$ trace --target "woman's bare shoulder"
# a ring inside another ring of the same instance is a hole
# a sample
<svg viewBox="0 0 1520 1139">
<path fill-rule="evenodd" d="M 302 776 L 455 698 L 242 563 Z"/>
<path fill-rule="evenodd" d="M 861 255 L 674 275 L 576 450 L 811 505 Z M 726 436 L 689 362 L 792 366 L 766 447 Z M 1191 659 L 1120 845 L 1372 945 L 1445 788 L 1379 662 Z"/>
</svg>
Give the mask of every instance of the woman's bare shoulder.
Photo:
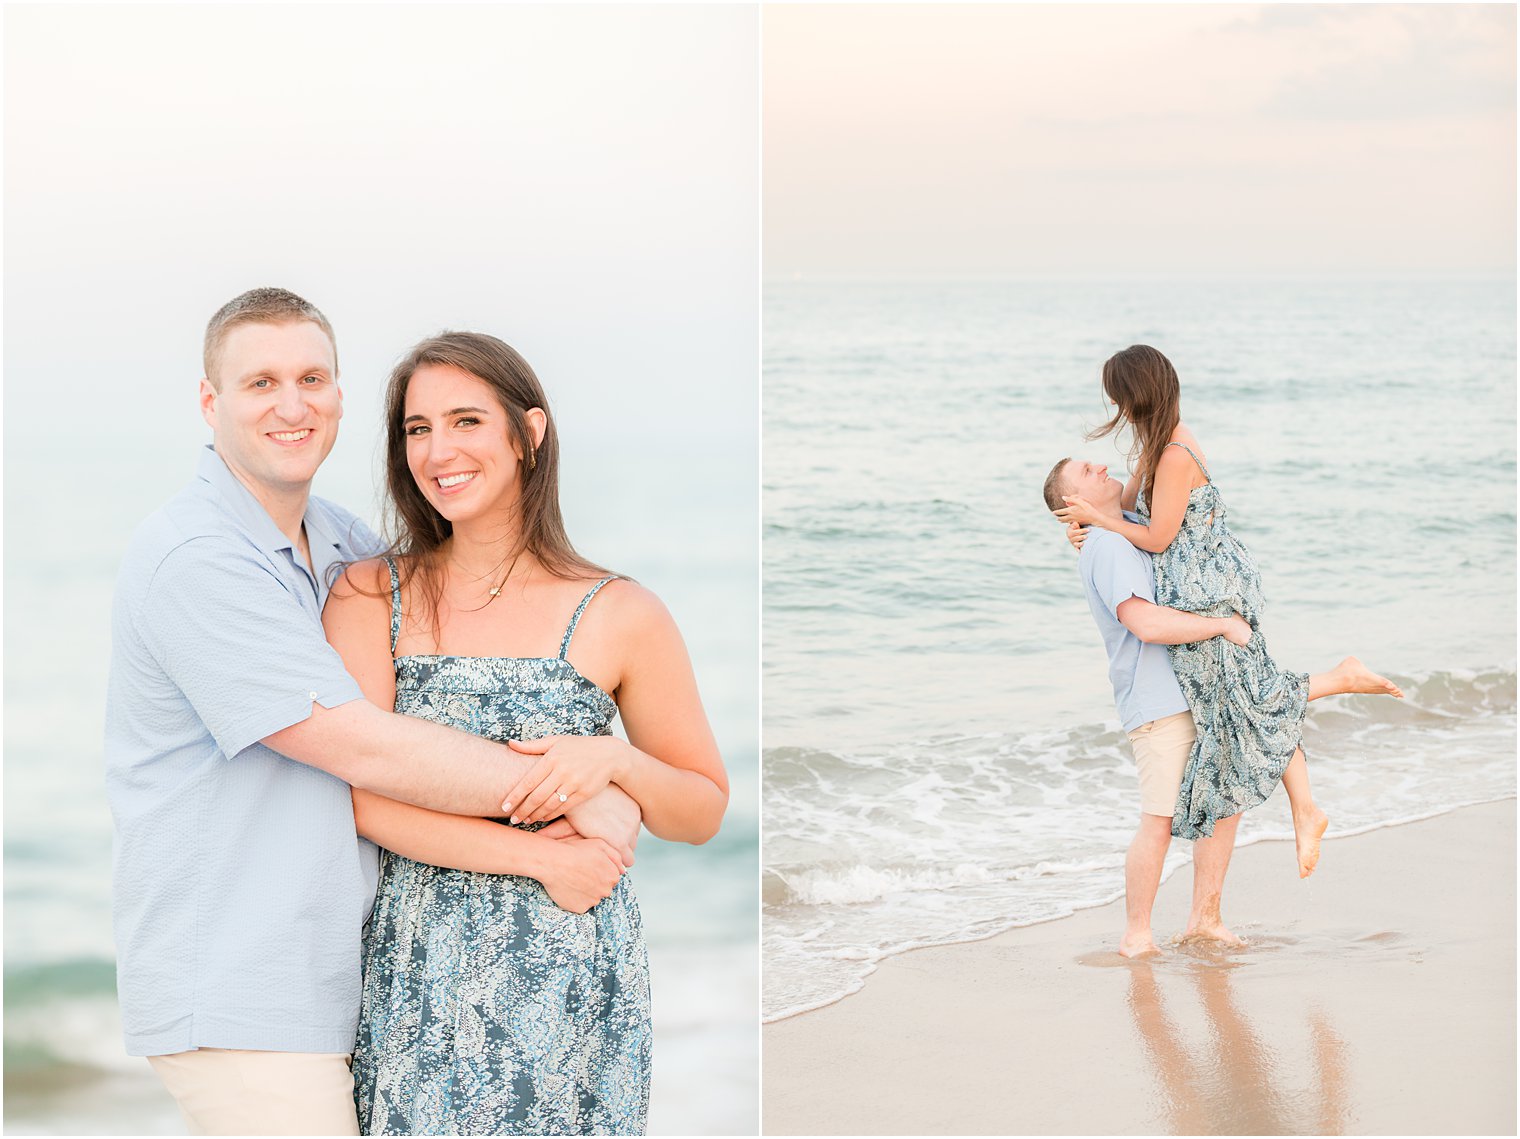
<svg viewBox="0 0 1520 1139">
<path fill-rule="evenodd" d="M 1200 445 L 1197 436 L 1187 424 L 1179 421 L 1172 433 L 1169 442 L 1184 443 L 1196 449 Z"/>
<path fill-rule="evenodd" d="M 1207 459 L 1201 444 L 1194 433 L 1183 423 L 1179 422 L 1168 443 L 1182 444 L 1180 447 L 1168 447 L 1164 449 L 1158 466 L 1178 470 L 1191 469 L 1191 481 L 1200 486 L 1205 480 L 1199 466 L 1207 466 Z"/>
<path fill-rule="evenodd" d="M 605 617 L 624 631 L 632 633 L 668 625 L 673 627 L 673 621 L 665 606 L 653 591 L 629 578 L 618 576 L 609 581 L 598 591 L 597 598 L 604 609 Z M 601 578 L 588 580 L 588 588 Z"/>
<path fill-rule="evenodd" d="M 329 596 L 329 602 L 345 603 L 370 598 L 380 598 L 389 606 L 390 590 L 389 566 L 384 558 L 375 558 L 349 564 L 334 583 Z"/>
</svg>

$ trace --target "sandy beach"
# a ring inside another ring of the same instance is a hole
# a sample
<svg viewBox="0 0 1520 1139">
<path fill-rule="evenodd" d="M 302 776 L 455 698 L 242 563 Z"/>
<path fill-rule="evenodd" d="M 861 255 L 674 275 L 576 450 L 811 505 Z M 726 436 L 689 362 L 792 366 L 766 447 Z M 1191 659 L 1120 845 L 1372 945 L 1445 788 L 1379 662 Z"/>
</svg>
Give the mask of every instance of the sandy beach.
<svg viewBox="0 0 1520 1139">
<path fill-rule="evenodd" d="M 766 1134 L 1298 1134 L 1514 1134 L 1516 1129 L 1515 800 L 1464 808 L 1429 820 L 1328 841 L 1316 876 L 1298 881 L 1289 843 L 1265 841 L 1236 851 L 1226 888 L 1223 915 L 1249 945 L 1239 951 L 1173 946 L 1150 962 L 1129 963 L 1112 951 L 1122 927 L 1122 902 L 978 942 L 914 951 L 886 960 L 861 991 L 836 1004 L 765 1026 L 763 1037 L 763 1129 Z M 1188 907 L 1192 868 L 1184 867 L 1162 886 L 1153 920 L 1159 943 L 1182 931 Z"/>
</svg>

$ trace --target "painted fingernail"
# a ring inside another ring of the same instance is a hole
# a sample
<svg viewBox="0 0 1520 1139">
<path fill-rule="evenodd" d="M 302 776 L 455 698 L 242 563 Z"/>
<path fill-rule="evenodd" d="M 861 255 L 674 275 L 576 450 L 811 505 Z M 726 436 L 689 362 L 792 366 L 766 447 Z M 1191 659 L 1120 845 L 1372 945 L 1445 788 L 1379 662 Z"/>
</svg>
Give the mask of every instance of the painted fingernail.
<svg viewBox="0 0 1520 1139">
<path fill-rule="evenodd" d="M 509 820 L 513 825 L 519 824 L 521 820 L 517 816 L 512 815 Z"/>
</svg>

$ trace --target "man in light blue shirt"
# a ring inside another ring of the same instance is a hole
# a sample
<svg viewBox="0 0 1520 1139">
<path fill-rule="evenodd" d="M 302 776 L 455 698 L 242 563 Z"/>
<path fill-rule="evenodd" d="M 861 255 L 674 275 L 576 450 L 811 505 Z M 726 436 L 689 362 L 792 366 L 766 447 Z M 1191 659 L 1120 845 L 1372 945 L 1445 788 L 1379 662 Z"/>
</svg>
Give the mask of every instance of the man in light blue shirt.
<svg viewBox="0 0 1520 1139">
<path fill-rule="evenodd" d="M 1171 667 L 1165 646 L 1225 636 L 1239 645 L 1249 642 L 1251 628 L 1241 617 L 1211 618 L 1156 605 L 1151 557 L 1114 532 L 1093 527 L 1081 547 L 1077 565 L 1092 615 L 1100 630 L 1109 660 L 1109 675 L 1122 728 L 1130 735 L 1141 788 L 1141 821 L 1126 857 L 1126 928 L 1118 951 L 1128 958 L 1157 952 L 1151 932 L 1151 914 L 1170 840 L 1174 806 L 1195 732 L 1191 714 Z M 1240 944 L 1220 919 L 1220 899 L 1239 820 L 1239 815 L 1218 822 L 1212 836 L 1195 842 L 1192 907 L 1185 937 L 1204 937 Z M 1123 485 L 1108 476 L 1107 467 L 1081 460 L 1063 459 L 1051 470 L 1044 487 L 1045 504 L 1053 512 L 1066 506 L 1061 496 L 1079 494 L 1118 519 Z"/>
<path fill-rule="evenodd" d="M 498 743 L 370 705 L 322 634 L 321 609 L 340 565 L 375 555 L 382 543 L 353 514 L 309 494 L 312 479 L 333 445 L 342 411 L 333 331 L 318 309 L 283 289 L 256 289 L 227 303 L 208 325 L 199 405 L 213 435 L 191 484 L 138 528 L 122 563 L 115 598 L 105 746 L 107 790 L 114 821 L 113 915 L 120 1000 L 127 1053 L 150 1058 L 197 1134 L 357 1134 L 349 1066 L 359 1009 L 361 933 L 375 889 L 377 849 L 356 837 L 349 785 L 438 810 L 478 816 L 500 815 L 503 795 L 534 761 Z M 570 814 L 579 833 L 605 839 L 630 861 L 639 810 L 620 790 Z"/>
</svg>

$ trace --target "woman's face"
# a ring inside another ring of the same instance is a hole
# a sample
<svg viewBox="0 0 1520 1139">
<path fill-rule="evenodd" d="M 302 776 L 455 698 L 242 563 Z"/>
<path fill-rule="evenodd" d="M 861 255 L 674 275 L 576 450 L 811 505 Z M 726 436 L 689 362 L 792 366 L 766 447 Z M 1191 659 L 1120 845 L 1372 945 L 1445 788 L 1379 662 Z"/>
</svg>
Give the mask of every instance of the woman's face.
<svg viewBox="0 0 1520 1139">
<path fill-rule="evenodd" d="M 1117 402 L 1110 392 L 1108 384 L 1106 381 L 1101 385 L 1102 391 L 1102 398 L 1105 410 L 1111 414 L 1120 410 Z"/>
<path fill-rule="evenodd" d="M 489 385 L 467 372 L 450 365 L 427 364 L 416 370 L 408 384 L 402 413 L 409 469 L 426 499 L 455 526 L 479 518 L 509 515 L 519 499 L 522 455 L 507 414 Z M 542 430 L 533 419 L 534 410 L 529 412 L 531 430 L 541 438 Z"/>
</svg>

